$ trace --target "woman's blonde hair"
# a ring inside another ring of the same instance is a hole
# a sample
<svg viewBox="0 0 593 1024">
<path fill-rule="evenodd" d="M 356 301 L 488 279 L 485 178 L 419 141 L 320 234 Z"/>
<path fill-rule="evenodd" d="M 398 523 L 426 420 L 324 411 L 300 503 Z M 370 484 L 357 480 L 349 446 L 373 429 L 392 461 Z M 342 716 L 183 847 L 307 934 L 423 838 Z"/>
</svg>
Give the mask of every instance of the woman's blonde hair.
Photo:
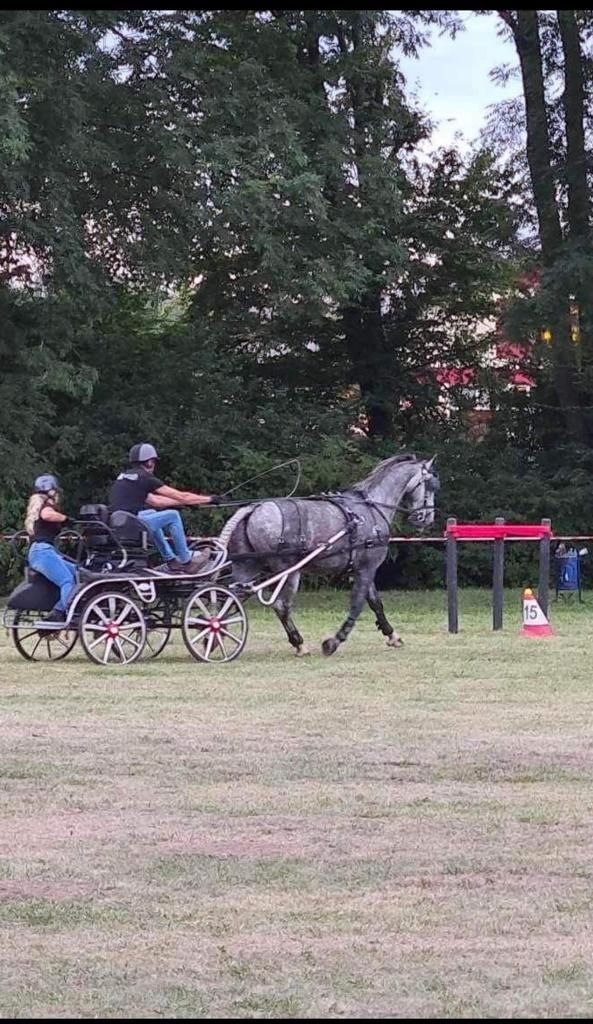
<svg viewBox="0 0 593 1024">
<path fill-rule="evenodd" d="M 24 527 L 29 537 L 33 536 L 35 524 L 39 518 L 42 509 L 49 499 L 53 505 L 57 502 L 47 494 L 35 492 L 30 496 L 27 507 L 24 525 Z"/>
</svg>

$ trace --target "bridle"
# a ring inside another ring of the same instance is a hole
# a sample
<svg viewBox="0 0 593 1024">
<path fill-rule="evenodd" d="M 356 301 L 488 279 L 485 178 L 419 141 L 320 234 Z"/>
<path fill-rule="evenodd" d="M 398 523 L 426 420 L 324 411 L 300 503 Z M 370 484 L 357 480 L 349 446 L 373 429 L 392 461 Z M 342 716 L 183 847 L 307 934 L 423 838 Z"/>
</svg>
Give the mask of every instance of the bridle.
<svg viewBox="0 0 593 1024">
<path fill-rule="evenodd" d="M 405 490 L 404 495 L 414 491 L 420 484 L 424 484 L 423 504 L 412 510 L 408 515 L 408 521 L 416 525 L 425 525 L 429 512 L 434 516 L 435 507 L 434 496 L 440 488 L 440 482 L 438 476 L 424 465 L 422 465 L 418 473 L 414 476 Z M 432 503 L 427 502 L 427 494 L 432 494 L 433 498 Z M 404 504 L 404 509 L 407 509 Z"/>
<path fill-rule="evenodd" d="M 422 483 L 424 484 L 424 499 L 423 504 L 410 511 L 407 502 L 392 503 L 382 502 L 370 497 L 366 490 L 362 488 L 351 489 L 351 493 L 358 494 L 367 505 L 375 508 L 390 527 L 389 519 L 382 509 L 388 509 L 394 512 L 408 512 L 407 521 L 415 525 L 423 525 L 426 521 L 430 512 L 434 514 L 435 508 L 434 501 L 431 505 L 427 500 L 427 492 L 434 494 L 440 489 L 440 482 L 438 476 L 430 471 L 423 463 L 405 488 L 404 496 L 413 491 Z"/>
</svg>

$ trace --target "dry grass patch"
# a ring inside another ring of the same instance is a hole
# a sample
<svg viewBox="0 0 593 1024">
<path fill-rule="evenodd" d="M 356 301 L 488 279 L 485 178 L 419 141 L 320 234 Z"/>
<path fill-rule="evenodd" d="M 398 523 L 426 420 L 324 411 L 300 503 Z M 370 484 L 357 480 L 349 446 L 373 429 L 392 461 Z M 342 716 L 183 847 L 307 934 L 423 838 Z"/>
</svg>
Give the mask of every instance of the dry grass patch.
<svg viewBox="0 0 593 1024">
<path fill-rule="evenodd" d="M 589 656 L 593 625 L 587 606 L 554 608 L 558 637 L 544 642 L 521 640 L 516 595 L 509 599 L 505 634 L 491 634 L 487 594 L 464 595 L 461 635 L 447 637 L 442 595 L 389 595 L 387 607 L 407 641 L 403 650 L 386 650 L 368 615 L 334 659 L 294 660 L 273 615 L 253 608 L 251 641 L 239 662 L 212 670 L 191 661 L 178 642 L 160 660 L 113 673 L 93 667 L 79 653 L 54 666 L 27 665 L 5 644 L 0 647 L 1 745 L 0 838 L 1 1015 L 5 1017 L 140 1017 L 589 1016 L 593 1005 L 593 958 L 590 945 L 593 867 L 593 750 Z M 345 599 L 339 595 L 308 595 L 298 616 L 304 633 L 318 644 L 340 622 Z"/>
</svg>

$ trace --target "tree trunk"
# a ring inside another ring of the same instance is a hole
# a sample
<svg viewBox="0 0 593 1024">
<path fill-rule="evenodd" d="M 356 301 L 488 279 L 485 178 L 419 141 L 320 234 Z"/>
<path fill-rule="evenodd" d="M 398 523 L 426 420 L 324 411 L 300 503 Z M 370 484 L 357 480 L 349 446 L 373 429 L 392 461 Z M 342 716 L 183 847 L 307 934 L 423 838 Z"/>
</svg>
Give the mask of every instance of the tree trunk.
<svg viewBox="0 0 593 1024">
<path fill-rule="evenodd" d="M 574 10 L 558 10 L 557 14 L 564 59 L 564 76 L 565 80 L 564 103 L 567 150 L 566 159 L 566 178 L 568 190 L 568 216 L 570 235 L 574 241 L 587 241 L 589 232 L 589 204 L 587 182 L 584 125 L 584 92 L 583 59 L 580 46 L 579 33 Z"/>
<path fill-rule="evenodd" d="M 396 400 L 396 360 L 395 353 L 385 334 L 381 307 L 382 289 L 378 279 L 377 285 L 354 297 L 352 304 L 343 310 L 343 320 L 347 347 L 355 377 L 359 385 L 367 416 L 369 436 L 376 439 L 389 439 L 393 437 Z M 367 138 L 365 130 L 369 122 L 369 106 L 371 98 L 378 102 L 378 83 L 373 87 L 363 75 L 353 69 L 346 84 L 350 96 L 353 118 L 351 139 L 356 170 L 358 195 L 363 211 L 368 203 L 366 183 L 361 168 L 373 140 Z M 354 12 L 352 16 L 352 56 L 355 62 L 357 52 L 362 46 L 362 29 L 366 12 Z M 343 53 L 347 53 L 347 46 L 343 36 L 338 40 Z"/>
<path fill-rule="evenodd" d="M 381 312 L 381 296 L 379 292 L 362 297 L 361 304 L 350 306 L 343 310 L 343 321 L 346 338 L 346 345 L 367 415 L 369 436 L 375 439 L 392 438 L 394 426 L 394 399 L 396 391 L 393 366 L 394 358 L 385 336 Z"/>
<path fill-rule="evenodd" d="M 528 162 L 538 221 L 543 265 L 550 270 L 562 252 L 563 236 L 557 200 L 548 128 L 538 14 L 535 10 L 498 11 L 512 31 L 520 63 L 525 100 Z M 568 431 L 574 440 L 582 442 L 586 433 L 575 379 L 573 356 L 569 339 L 568 293 L 562 300 L 558 315 L 550 325 L 553 336 L 552 351 L 554 383 Z"/>
<path fill-rule="evenodd" d="M 544 86 L 538 16 L 537 11 L 516 11 L 516 18 L 511 25 L 520 62 L 525 98 L 527 137 L 527 155 L 538 219 L 544 263 L 549 266 L 560 252 L 563 241 L 562 229 L 556 197 L 554 175 L 552 166 Z"/>
<path fill-rule="evenodd" d="M 577 19 L 575 10 L 558 10 L 557 15 L 564 61 L 564 91 L 563 98 L 566 138 L 566 159 L 565 174 L 568 196 L 568 218 L 569 242 L 577 259 L 587 258 L 590 243 L 589 202 L 585 137 L 585 89 L 583 56 Z M 584 407 L 589 443 L 593 442 L 593 392 L 591 376 L 593 306 L 589 290 L 583 283 L 581 274 L 576 271 L 573 293 L 576 300 L 577 320 L 573 325 L 578 328 L 578 335 L 573 345 L 573 350 L 578 360 L 580 375 L 581 400 Z"/>
</svg>

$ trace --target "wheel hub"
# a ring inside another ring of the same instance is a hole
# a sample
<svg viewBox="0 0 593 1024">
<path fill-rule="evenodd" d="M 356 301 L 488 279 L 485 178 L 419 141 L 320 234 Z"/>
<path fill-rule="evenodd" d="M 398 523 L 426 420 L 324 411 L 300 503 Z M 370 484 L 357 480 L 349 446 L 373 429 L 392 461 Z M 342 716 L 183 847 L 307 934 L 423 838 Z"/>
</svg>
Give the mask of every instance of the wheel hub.
<svg viewBox="0 0 593 1024">
<path fill-rule="evenodd" d="M 216 618 L 212 618 L 209 623 L 209 627 L 212 632 L 216 633 L 220 631 L 221 627 L 220 621 Z"/>
<path fill-rule="evenodd" d="M 107 632 L 110 637 L 114 638 L 119 635 L 119 626 L 114 622 L 108 624 L 107 628 Z"/>
</svg>

